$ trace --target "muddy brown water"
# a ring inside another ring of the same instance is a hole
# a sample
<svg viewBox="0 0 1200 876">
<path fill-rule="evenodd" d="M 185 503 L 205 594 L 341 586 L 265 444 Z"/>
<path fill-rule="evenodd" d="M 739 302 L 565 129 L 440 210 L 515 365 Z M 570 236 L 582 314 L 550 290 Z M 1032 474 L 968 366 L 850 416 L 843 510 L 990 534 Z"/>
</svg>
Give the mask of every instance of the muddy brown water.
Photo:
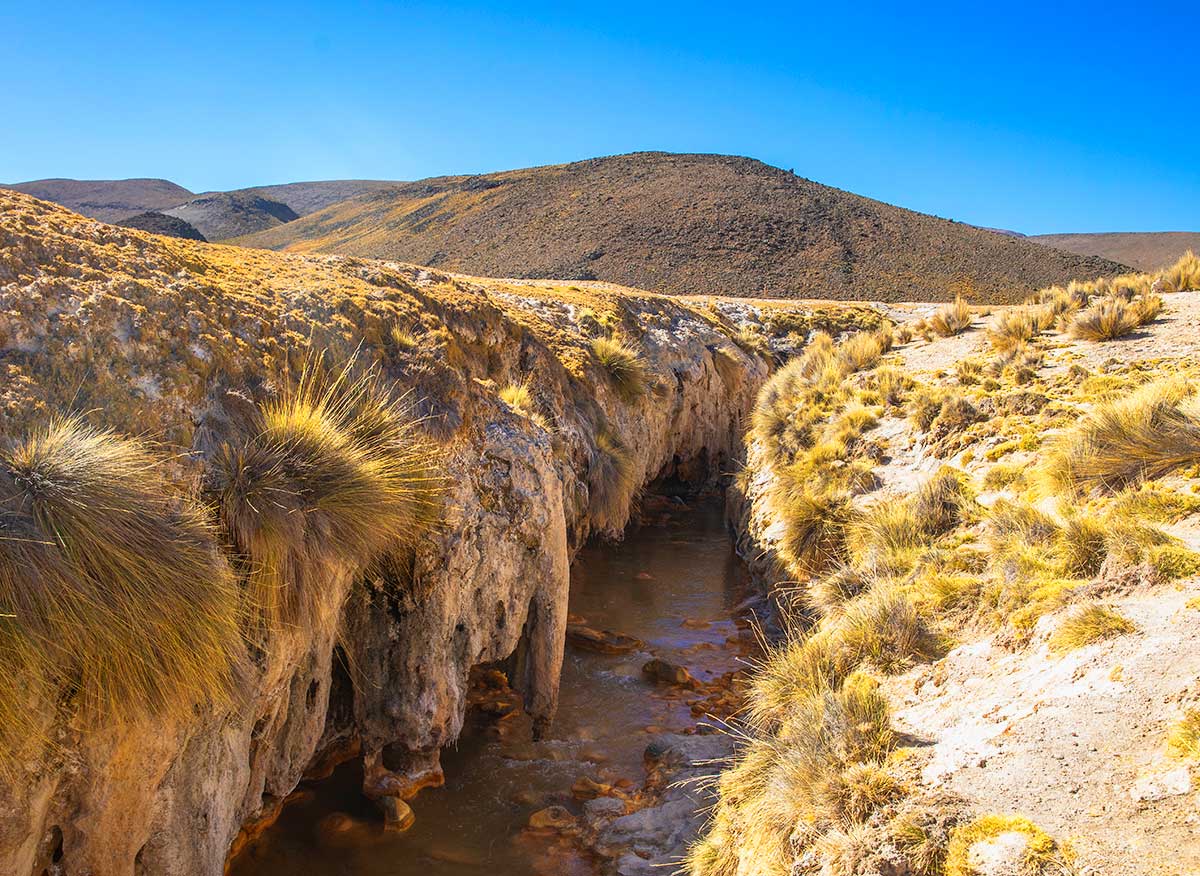
<svg viewBox="0 0 1200 876">
<path fill-rule="evenodd" d="M 582 775 L 608 784 L 626 778 L 640 785 L 649 728 L 680 730 L 696 723 L 685 700 L 643 678 L 641 667 L 652 655 L 685 666 L 702 682 L 738 668 L 740 649 L 729 642 L 740 634 L 730 612 L 745 594 L 745 571 L 732 551 L 719 502 L 706 502 L 670 513 L 667 521 L 632 529 L 620 545 L 592 544 L 581 551 L 571 571 L 570 611 L 592 627 L 631 635 L 647 643 L 645 649 L 624 655 L 601 655 L 567 646 L 558 714 L 546 739 L 534 742 L 524 715 L 499 739 L 495 726 L 471 714 L 457 745 L 442 752 L 446 786 L 424 791 L 410 802 L 417 820 L 405 833 L 384 832 L 377 810 L 360 794 L 361 766 L 358 761 L 345 764 L 326 780 L 302 784 L 273 826 L 231 863 L 230 876 L 459 876 L 486 873 L 490 876 L 590 873 L 595 869 L 586 860 L 566 857 L 523 829 L 534 811 L 556 803 L 578 813 L 569 788 Z M 340 812 L 356 820 L 353 829 L 330 837 L 321 820 Z"/>
</svg>

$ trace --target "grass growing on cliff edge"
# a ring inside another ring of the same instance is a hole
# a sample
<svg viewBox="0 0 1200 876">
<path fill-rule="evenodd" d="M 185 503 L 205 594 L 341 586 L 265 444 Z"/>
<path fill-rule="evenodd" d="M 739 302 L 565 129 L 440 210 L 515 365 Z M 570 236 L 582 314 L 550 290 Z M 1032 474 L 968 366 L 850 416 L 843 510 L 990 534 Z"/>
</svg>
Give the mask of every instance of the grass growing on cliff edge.
<svg viewBox="0 0 1200 876">
<path fill-rule="evenodd" d="M 4 709 L 0 711 L 0 736 L 12 731 L 14 723 L 38 723 L 25 709 L 27 681 L 44 683 L 49 689 L 69 689 L 84 720 L 117 720 L 165 712 L 189 713 L 195 703 L 223 699 L 229 690 L 231 666 L 241 647 L 238 589 L 231 571 L 218 552 L 214 533 L 199 507 L 185 498 L 164 472 L 163 461 L 144 444 L 66 417 L 35 432 L 0 457 L 0 616 L 0 662 L 5 670 L 22 669 L 29 675 L 4 673 Z"/>
<path fill-rule="evenodd" d="M 1079 609 L 1063 621 L 1052 637 L 1050 643 L 1052 650 L 1060 652 L 1067 651 L 1136 631 L 1136 626 L 1116 611 L 1103 605 L 1093 604 Z"/>
<path fill-rule="evenodd" d="M 440 450 L 421 434 L 418 419 L 402 398 L 391 396 L 374 371 L 355 378 L 348 367 L 332 378 L 310 363 L 296 384 L 261 406 L 251 432 L 224 445 L 214 462 L 210 486 L 231 541 L 242 558 L 251 602 L 269 625 L 331 623 L 336 593 L 329 585 L 331 562 L 354 572 L 382 554 L 411 546 L 439 519 L 444 482 Z"/>
<path fill-rule="evenodd" d="M 646 367 L 639 349 L 631 343 L 607 337 L 600 337 L 592 340 L 591 347 L 596 359 L 607 375 L 618 395 L 627 403 L 634 403 L 644 394 L 647 377 Z"/>
<path fill-rule="evenodd" d="M 625 524 L 631 502 L 637 489 L 636 475 L 633 456 L 620 438 L 606 428 L 601 428 L 596 433 L 594 450 L 590 458 L 588 475 L 589 493 L 589 513 L 595 530 L 612 534 L 619 533 Z"/>
</svg>

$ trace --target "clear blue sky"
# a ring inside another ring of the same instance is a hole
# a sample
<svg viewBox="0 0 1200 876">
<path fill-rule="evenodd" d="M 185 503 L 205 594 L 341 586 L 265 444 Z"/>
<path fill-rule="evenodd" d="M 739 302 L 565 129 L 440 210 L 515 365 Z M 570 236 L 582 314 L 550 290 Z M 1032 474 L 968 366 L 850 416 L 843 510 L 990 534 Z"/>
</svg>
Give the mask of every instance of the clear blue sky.
<svg viewBox="0 0 1200 876">
<path fill-rule="evenodd" d="M 745 154 L 828 184 L 936 215 L 1023 231 L 1200 230 L 1200 58 L 1194 53 L 1200 18 L 1196 4 L 919 4 L 822 3 L 818 6 L 639 2 L 444 4 L 387 2 L 240 4 L 189 2 L 22 3 L 0 0 L 3 70 L 0 180 L 163 176 L 197 191 L 308 179 L 347 178 L 411 179 L 446 173 L 482 172 L 646 149 Z"/>
</svg>

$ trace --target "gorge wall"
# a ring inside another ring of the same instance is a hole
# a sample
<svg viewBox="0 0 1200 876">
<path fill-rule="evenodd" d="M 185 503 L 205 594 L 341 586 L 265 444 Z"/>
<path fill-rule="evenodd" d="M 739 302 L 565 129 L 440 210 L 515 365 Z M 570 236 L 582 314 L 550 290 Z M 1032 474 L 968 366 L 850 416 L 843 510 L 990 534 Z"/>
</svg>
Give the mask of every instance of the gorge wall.
<svg viewBox="0 0 1200 876">
<path fill-rule="evenodd" d="M 76 411 L 96 425 L 161 441 L 182 484 L 198 494 L 223 437 L 254 403 L 274 397 L 312 352 L 373 366 L 426 416 L 423 428 L 445 449 L 448 486 L 443 522 L 419 542 L 400 578 L 326 557 L 308 572 L 321 580 L 323 609 L 309 626 L 275 629 L 262 647 L 248 647 L 232 708 L 196 703 L 190 715 L 98 723 L 79 720 L 67 696 L 41 704 L 45 741 L 31 741 L 0 801 L 0 872 L 19 874 L 218 874 L 243 826 L 267 820 L 321 754 L 362 752 L 369 792 L 386 803 L 439 779 L 438 751 L 461 731 L 469 671 L 478 664 L 510 659 L 532 715 L 544 723 L 554 714 L 562 658 L 570 562 L 575 550 L 593 534 L 620 534 L 638 490 L 662 475 L 693 479 L 729 472 L 740 449 L 743 421 L 768 371 L 769 344 L 792 343 L 770 328 L 784 313 L 808 326 L 847 319 L 878 322 L 873 310 L 674 299 L 607 286 L 574 287 L 461 278 L 403 265 L 346 258 L 295 257 L 173 240 L 102 224 L 17 193 L 0 192 L 0 357 L 7 377 L 0 395 L 0 430 L 10 441 L 59 412 Z M 598 338 L 631 344 L 646 371 L 636 393 L 607 372 L 595 347 Z M 520 403 L 501 389 L 525 388 Z"/>
</svg>

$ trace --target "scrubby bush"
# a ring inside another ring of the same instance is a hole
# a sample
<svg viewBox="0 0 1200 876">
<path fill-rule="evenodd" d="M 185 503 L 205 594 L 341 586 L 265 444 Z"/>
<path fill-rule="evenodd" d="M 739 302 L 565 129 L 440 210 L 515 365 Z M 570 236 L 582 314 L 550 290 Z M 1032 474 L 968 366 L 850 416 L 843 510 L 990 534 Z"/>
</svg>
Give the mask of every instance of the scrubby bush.
<svg viewBox="0 0 1200 876">
<path fill-rule="evenodd" d="M 633 403 L 643 395 L 646 387 L 647 371 L 639 349 L 629 342 L 607 337 L 600 337 L 593 340 L 591 346 L 594 356 L 608 377 L 618 395 L 627 403 Z"/>
</svg>

